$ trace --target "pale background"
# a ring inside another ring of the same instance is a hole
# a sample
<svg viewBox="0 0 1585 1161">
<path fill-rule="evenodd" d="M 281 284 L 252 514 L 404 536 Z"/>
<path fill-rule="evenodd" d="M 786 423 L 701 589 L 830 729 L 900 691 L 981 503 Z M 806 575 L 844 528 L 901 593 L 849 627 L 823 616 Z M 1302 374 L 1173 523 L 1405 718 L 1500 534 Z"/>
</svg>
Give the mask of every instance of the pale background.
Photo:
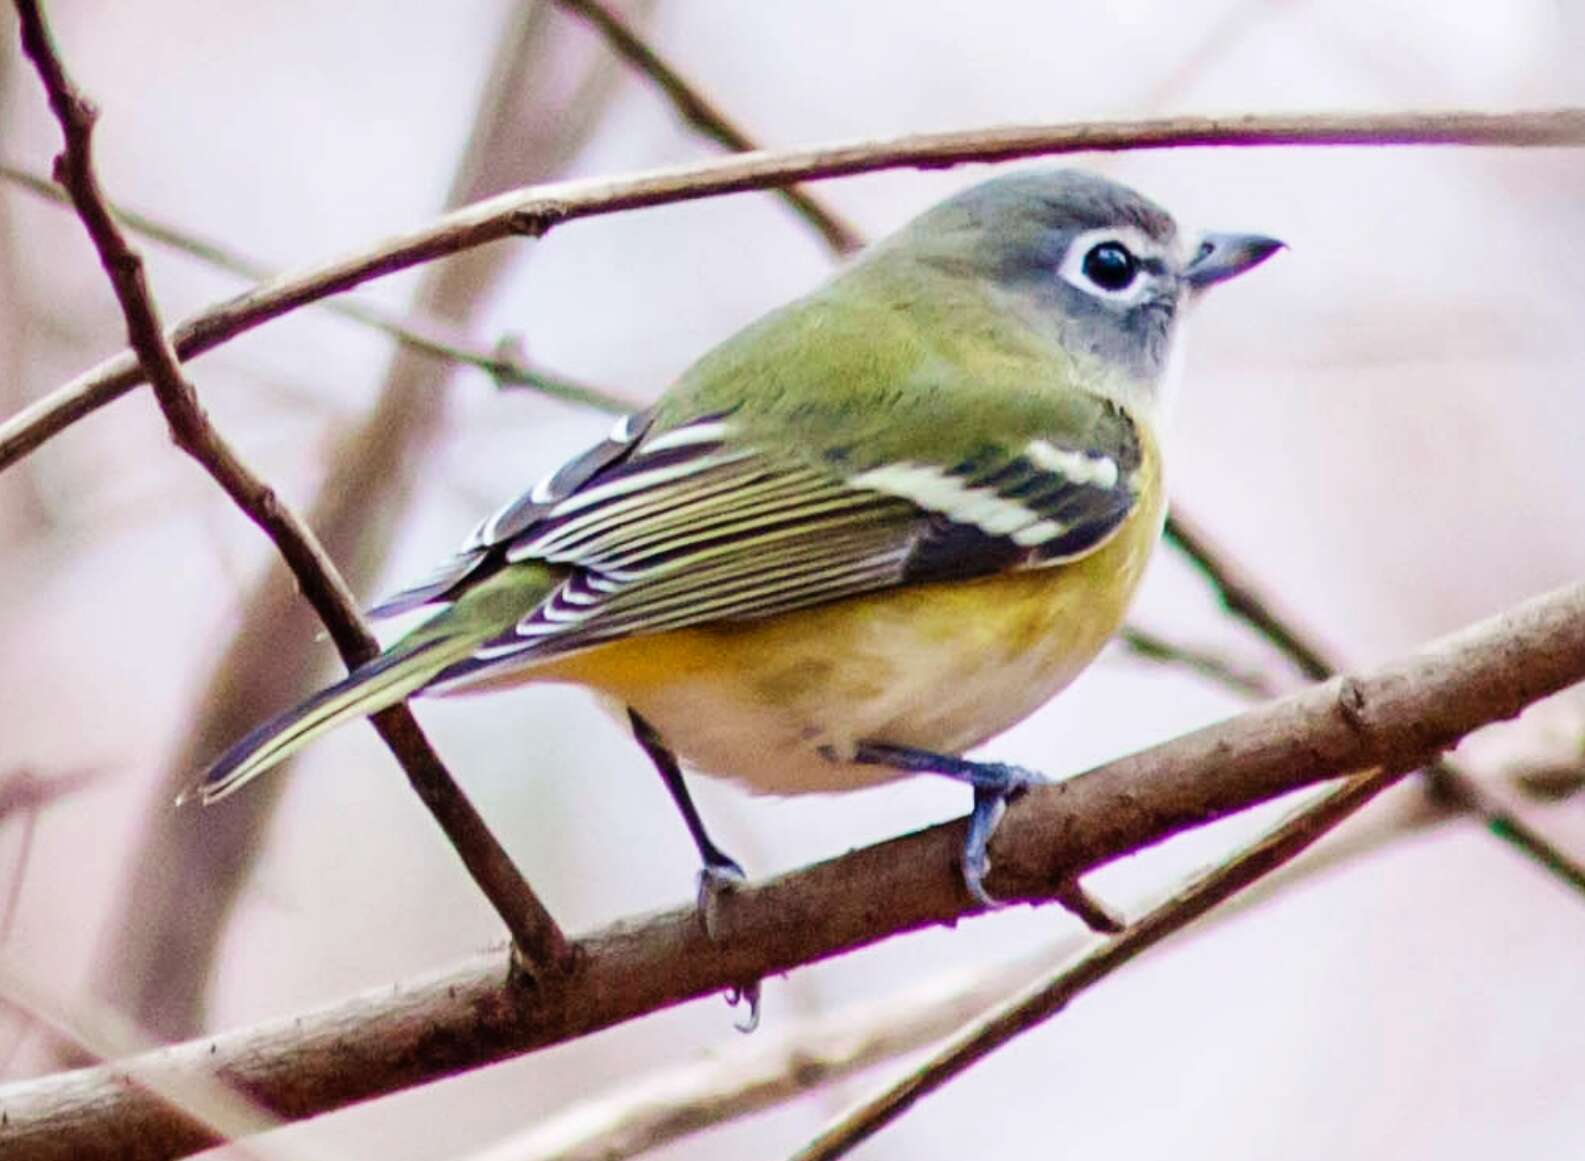
<svg viewBox="0 0 1585 1161">
<path fill-rule="evenodd" d="M 1193 150 L 1080 159 L 1157 197 L 1187 224 L 1275 233 L 1293 249 L 1208 301 L 1197 321 L 1171 461 L 1174 494 L 1350 664 L 1377 661 L 1585 571 L 1585 154 L 1561 150 Z M 860 1149 L 862 1158 L 1576 1158 L 1585 1153 L 1585 904 L 1470 824 L 1454 824 L 1349 864 L 1135 966 Z M 657 44 L 764 142 L 783 145 L 998 123 L 1183 112 L 1454 107 L 1497 109 L 1585 103 L 1585 12 L 1570 3 L 1253 2 L 756 4 L 660 0 L 648 25 Z M 103 771 L 101 780 L 40 820 L 10 945 L 69 995 L 86 984 L 140 824 L 269 547 L 167 440 L 151 399 L 141 392 L 73 429 L 0 481 L 0 770 Z M 98 144 L 104 182 L 117 199 L 290 268 L 425 221 L 442 202 L 509 5 L 496 2 L 219 5 L 188 0 L 59 0 L 52 11 L 71 68 L 106 109 Z M 368 728 L 324 741 L 297 768 L 215 967 L 212 1025 L 235 1027 L 448 964 L 499 939 L 498 924 Z M 818 280 L 831 264 L 815 237 L 769 196 L 756 194 L 580 222 L 512 248 L 511 266 L 467 326 L 484 343 L 515 332 L 547 367 L 649 397 L 710 344 Z M 574 931 L 689 897 L 695 856 L 658 782 L 623 733 L 578 692 L 536 691 L 418 708 L 437 745 L 559 917 Z M 725 1005 L 710 999 L 571 1045 L 299 1128 L 369 1157 L 439 1158 L 488 1143 L 567 1103 L 734 1037 Z M 330 435 L 369 404 L 390 355 L 385 339 L 312 310 L 264 328 L 195 363 L 192 374 L 215 420 L 290 500 L 313 495 Z M 604 432 L 609 420 L 462 373 L 384 578 L 393 584 L 449 549 L 483 511 Z M 7 413 L 120 346 L 120 319 L 78 224 L 55 206 L 0 188 L 0 407 Z M 996 757 L 1066 773 L 1229 714 L 1241 702 L 1195 678 L 1111 653 L 1059 701 L 990 747 Z M 779 803 L 704 784 L 697 797 L 725 846 L 765 874 L 962 812 L 959 789 L 923 782 L 843 798 Z M 1020 910 L 859 953 L 767 984 L 767 1027 L 1041 945 L 1073 930 L 1061 912 Z M 570 176 L 625 172 L 710 154 L 644 81 L 624 73 Z M 1163 553 L 1135 610 L 1139 623 L 1289 679 L 1260 644 L 1220 617 L 1192 572 Z M 874 1076 L 668 1150 L 669 1158 L 780 1156 L 870 1083 Z M 874 235 L 991 170 L 970 167 L 824 183 L 820 191 Z M 1161 888 L 1250 830 L 1240 821 L 1096 876 L 1095 889 L 1124 906 Z M 0 157 L 44 170 L 58 138 L 7 43 Z M 151 247 L 152 281 L 168 319 L 190 313 L 240 284 Z M 1570 803 L 1539 818 L 1558 841 L 1585 850 L 1585 817 Z M 1547 744 L 1577 744 L 1581 714 L 1565 703 L 1546 716 Z M 11 881 L 20 828 L 0 824 L 0 896 Z M 366 292 L 400 307 L 416 282 L 407 274 Z M 41 1043 L 11 1057 L 12 1076 L 47 1067 Z"/>
</svg>

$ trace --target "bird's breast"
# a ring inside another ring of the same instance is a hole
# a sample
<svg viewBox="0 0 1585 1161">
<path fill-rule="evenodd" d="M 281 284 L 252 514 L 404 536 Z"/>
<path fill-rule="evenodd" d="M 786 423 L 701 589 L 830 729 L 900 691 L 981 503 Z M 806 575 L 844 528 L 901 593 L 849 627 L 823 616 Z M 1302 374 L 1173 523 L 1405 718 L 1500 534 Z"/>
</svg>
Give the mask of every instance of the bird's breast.
<svg viewBox="0 0 1585 1161">
<path fill-rule="evenodd" d="M 536 676 L 587 685 L 638 710 L 689 765 L 703 773 L 733 779 L 760 793 L 787 794 L 854 789 L 898 776 L 887 769 L 829 760 L 865 740 L 960 754 L 1017 723 L 1066 686 L 1089 664 L 1118 627 L 1159 533 L 1163 507 L 1154 496 L 1142 500 L 1114 537 L 1091 555 L 1066 565 L 975 580 L 908 587 L 754 621 L 697 628 L 625 640 L 558 659 Z"/>
</svg>

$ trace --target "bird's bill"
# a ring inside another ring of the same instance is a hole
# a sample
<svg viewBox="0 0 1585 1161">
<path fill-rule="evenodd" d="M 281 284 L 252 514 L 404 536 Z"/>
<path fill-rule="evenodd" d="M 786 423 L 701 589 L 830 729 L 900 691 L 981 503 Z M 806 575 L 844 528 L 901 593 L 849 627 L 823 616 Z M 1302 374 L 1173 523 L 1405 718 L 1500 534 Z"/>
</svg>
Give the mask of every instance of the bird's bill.
<svg viewBox="0 0 1585 1161">
<path fill-rule="evenodd" d="M 1204 235 L 1195 255 L 1184 270 L 1184 279 L 1193 289 L 1200 290 L 1227 280 L 1254 268 L 1286 245 L 1282 241 L 1266 236 L 1252 234 L 1211 233 Z"/>
</svg>

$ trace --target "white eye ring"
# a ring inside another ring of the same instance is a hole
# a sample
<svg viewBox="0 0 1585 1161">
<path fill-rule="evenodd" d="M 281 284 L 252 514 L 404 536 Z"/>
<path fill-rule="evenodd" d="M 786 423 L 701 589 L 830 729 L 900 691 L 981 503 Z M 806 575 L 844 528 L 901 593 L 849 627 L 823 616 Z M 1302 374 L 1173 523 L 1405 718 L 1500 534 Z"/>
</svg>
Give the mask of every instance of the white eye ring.
<svg viewBox="0 0 1585 1161">
<path fill-rule="evenodd" d="M 1140 301 L 1152 281 L 1143 267 L 1136 267 L 1135 275 L 1126 286 L 1114 290 L 1100 285 L 1085 272 L 1086 259 L 1097 247 L 1110 244 L 1121 247 L 1139 263 L 1159 250 L 1135 231 L 1110 228 L 1088 230 L 1075 237 L 1068 247 L 1058 272 L 1062 279 L 1083 292 L 1101 300 L 1127 305 Z"/>
</svg>

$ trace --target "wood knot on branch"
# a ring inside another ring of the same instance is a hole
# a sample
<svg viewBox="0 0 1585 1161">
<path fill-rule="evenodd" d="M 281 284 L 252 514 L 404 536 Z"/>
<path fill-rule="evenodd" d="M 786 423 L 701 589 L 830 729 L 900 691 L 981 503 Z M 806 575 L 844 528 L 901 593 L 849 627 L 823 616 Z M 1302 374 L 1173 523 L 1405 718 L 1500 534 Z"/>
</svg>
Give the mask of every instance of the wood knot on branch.
<svg viewBox="0 0 1585 1161">
<path fill-rule="evenodd" d="M 520 209 L 512 212 L 508 217 L 508 226 L 513 233 L 533 238 L 540 238 L 569 215 L 569 207 L 563 202 L 543 202 L 533 207 Z"/>
<path fill-rule="evenodd" d="M 1368 700 L 1363 686 L 1359 679 L 1346 675 L 1340 678 L 1336 700 L 1339 712 L 1350 729 L 1360 736 L 1369 736 L 1371 729 L 1367 716 Z"/>
</svg>

